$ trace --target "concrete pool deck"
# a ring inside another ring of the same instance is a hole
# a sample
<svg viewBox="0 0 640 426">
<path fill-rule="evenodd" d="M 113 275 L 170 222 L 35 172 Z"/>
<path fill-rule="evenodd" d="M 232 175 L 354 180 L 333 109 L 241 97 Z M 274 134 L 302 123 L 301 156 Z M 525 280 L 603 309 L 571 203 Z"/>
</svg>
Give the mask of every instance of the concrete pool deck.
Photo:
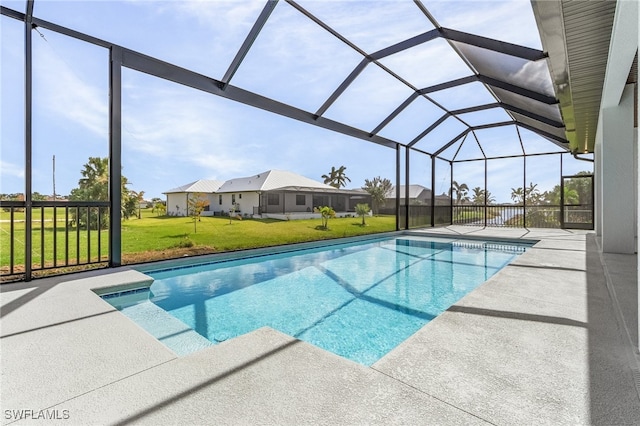
<svg viewBox="0 0 640 426">
<path fill-rule="evenodd" d="M 425 234 L 489 238 L 540 239 L 536 245 L 369 368 L 364 367 L 266 327 L 181 358 L 94 294 L 91 289 L 144 280 L 145 276 L 128 268 L 97 271 L 0 286 L 1 411 L 3 424 L 160 424 L 554 424 L 640 424 L 640 365 L 637 350 L 637 290 L 636 255 L 600 254 L 595 234 L 583 231 L 503 229 L 452 226 L 418 231 Z M 59 420 L 41 420 L 46 415 Z"/>
</svg>

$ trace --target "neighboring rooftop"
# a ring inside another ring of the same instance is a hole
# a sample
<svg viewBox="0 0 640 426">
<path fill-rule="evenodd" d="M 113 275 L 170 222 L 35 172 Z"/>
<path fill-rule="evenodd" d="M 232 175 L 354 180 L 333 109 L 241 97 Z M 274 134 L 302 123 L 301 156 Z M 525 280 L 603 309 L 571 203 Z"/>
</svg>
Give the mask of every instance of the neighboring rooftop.
<svg viewBox="0 0 640 426">
<path fill-rule="evenodd" d="M 248 177 L 230 179 L 223 183 L 216 192 L 221 193 L 256 191 L 266 191 L 291 187 L 316 188 L 314 189 L 336 190 L 331 186 L 300 175 L 289 171 L 277 170 L 270 170 Z"/>
<path fill-rule="evenodd" d="M 223 185 L 224 181 L 214 180 L 208 180 L 202 179 L 165 191 L 164 194 L 177 193 L 212 193 L 217 192 L 219 188 Z"/>
<path fill-rule="evenodd" d="M 409 198 L 418 198 L 425 191 L 431 192 L 430 190 L 422 185 L 416 184 L 409 184 Z M 394 186 L 391 190 L 386 193 L 386 198 L 396 198 L 396 187 Z M 405 193 L 405 185 L 400 185 L 400 197 L 404 199 Z"/>
</svg>

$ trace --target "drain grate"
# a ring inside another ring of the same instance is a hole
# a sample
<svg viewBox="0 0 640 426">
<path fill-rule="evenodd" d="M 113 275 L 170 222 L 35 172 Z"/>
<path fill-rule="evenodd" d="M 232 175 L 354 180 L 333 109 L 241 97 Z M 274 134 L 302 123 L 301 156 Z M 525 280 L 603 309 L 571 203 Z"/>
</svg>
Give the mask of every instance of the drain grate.
<svg viewBox="0 0 640 426">
<path fill-rule="evenodd" d="M 634 378 L 637 394 L 638 392 L 638 397 L 640 400 L 640 369 L 632 367 L 632 373 Z"/>
</svg>

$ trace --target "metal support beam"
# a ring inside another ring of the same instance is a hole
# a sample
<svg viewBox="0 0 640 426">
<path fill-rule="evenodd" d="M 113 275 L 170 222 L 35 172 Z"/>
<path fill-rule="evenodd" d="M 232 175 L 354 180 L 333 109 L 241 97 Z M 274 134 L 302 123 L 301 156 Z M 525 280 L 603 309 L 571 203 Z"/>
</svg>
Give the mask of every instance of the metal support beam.
<svg viewBox="0 0 640 426">
<path fill-rule="evenodd" d="M 34 0 L 28 0 L 26 6 L 26 14 L 24 15 L 25 47 L 25 68 L 24 72 L 25 82 L 25 107 L 24 111 L 25 125 L 24 147 L 25 153 L 25 192 L 24 196 L 25 204 L 25 235 L 24 239 L 25 243 L 25 281 L 30 281 L 32 273 L 32 168 L 32 67 L 32 17 L 34 4 Z M 44 265 L 44 259 L 41 259 L 41 264 Z M 40 225 L 44 228 L 44 223 Z"/>
<path fill-rule="evenodd" d="M 533 113 L 527 110 L 522 109 L 508 104 L 500 102 L 498 105 L 507 111 L 511 111 L 553 127 L 560 128 L 564 128 L 565 124 L 561 122 Z"/>
<path fill-rule="evenodd" d="M 493 103 L 481 105 L 455 110 L 450 111 L 452 115 L 459 115 L 468 113 L 481 111 L 489 109 L 497 108 L 501 106 L 501 104 L 496 102 L 497 103 Z"/>
<path fill-rule="evenodd" d="M 449 162 L 450 168 L 450 186 L 449 190 L 450 202 L 450 218 L 451 218 L 450 223 L 452 226 L 453 222 L 453 208 L 454 204 L 453 199 L 453 187 L 454 177 L 453 162 Z"/>
<path fill-rule="evenodd" d="M 472 132 L 475 141 L 479 148 L 481 153 L 482 153 L 484 159 L 487 159 L 486 153 L 485 153 L 483 148 L 478 139 L 474 131 L 473 134 Z"/>
<path fill-rule="evenodd" d="M 482 75 L 478 75 L 478 80 L 484 84 L 505 90 L 549 105 L 554 105 L 560 102 L 554 97 L 550 96 L 531 90 L 514 85 L 494 78 Z"/>
<path fill-rule="evenodd" d="M 468 134 L 466 134 L 461 143 L 456 151 L 454 155 L 451 159 L 452 162 L 455 162 L 455 160 L 458 154 L 466 141 Z"/>
<path fill-rule="evenodd" d="M 426 94 L 455 87 L 474 82 L 480 82 L 490 86 L 492 86 L 526 97 L 530 98 L 549 105 L 558 104 L 558 100 L 556 98 L 502 81 L 494 78 L 479 74 L 461 78 L 425 88 L 419 90 L 420 94 Z"/>
<path fill-rule="evenodd" d="M 279 0 L 268 0 L 242 45 L 227 70 L 221 81 L 221 88 L 224 90 L 236 72 L 267 21 L 269 17 L 275 8 Z"/>
<path fill-rule="evenodd" d="M 502 127 L 516 124 L 516 122 L 512 121 L 506 121 L 502 122 L 498 122 L 485 124 L 471 127 L 470 130 L 479 130 L 493 128 L 498 127 Z"/>
<path fill-rule="evenodd" d="M 419 90 L 419 94 L 426 94 L 455 87 L 466 84 L 479 81 L 479 77 L 475 75 L 464 77 L 442 83 L 424 88 Z"/>
<path fill-rule="evenodd" d="M 568 150 L 569 146 L 568 147 L 569 142 L 567 139 L 558 136 L 544 131 L 536 128 L 525 123 L 517 122 L 517 125 L 533 132 L 548 139 L 555 144 L 563 149 Z"/>
<path fill-rule="evenodd" d="M 400 179 L 401 173 L 400 171 L 401 145 L 397 143 L 396 148 L 396 171 L 395 182 L 396 180 L 395 187 L 395 195 L 396 227 L 396 231 L 400 230 L 399 212 L 400 208 Z"/>
<path fill-rule="evenodd" d="M 523 227 L 526 228 L 526 200 L 527 196 L 526 179 L 526 156 L 523 156 L 523 209 Z"/>
<path fill-rule="evenodd" d="M 410 148 L 405 146 L 405 192 L 404 196 L 405 200 L 405 229 L 409 230 L 409 223 L 410 211 L 409 213 L 410 200 L 409 196 L 410 196 L 409 186 L 410 178 Z"/>
<path fill-rule="evenodd" d="M 123 48 L 123 66 L 138 71 L 222 97 L 300 121 L 384 146 L 395 149 L 398 142 L 375 135 L 371 135 L 367 132 L 323 117 L 316 117 L 314 114 L 234 86 L 229 84 L 225 90 L 221 90 L 219 81 L 194 72 L 136 52 Z"/>
<path fill-rule="evenodd" d="M 434 29 L 410 38 L 378 51 L 373 53 L 370 55 L 372 59 L 377 60 L 394 54 L 416 46 L 440 37 L 440 32 L 436 29 Z"/>
<path fill-rule="evenodd" d="M 366 57 L 367 53 L 361 49 L 339 33 L 329 26 L 323 21 L 319 19 L 294 1 L 292 0 L 285 0 L 287 3 L 328 32 L 348 46 L 362 55 Z"/>
<path fill-rule="evenodd" d="M 432 131 L 443 122 L 451 115 L 447 112 L 435 122 L 410 142 L 406 146 L 411 147 L 414 145 L 422 139 L 429 133 Z"/>
<path fill-rule="evenodd" d="M 439 29 L 442 37 L 448 40 L 459 42 L 490 50 L 508 55 L 525 59 L 531 61 L 536 61 L 548 57 L 545 52 L 536 49 L 488 38 L 443 27 Z"/>
<path fill-rule="evenodd" d="M 542 156 L 558 154 L 564 154 L 568 152 L 566 150 L 561 152 L 551 152 L 537 153 L 527 154 L 527 157 Z M 521 158 L 522 156 L 520 153 L 515 155 L 504 156 L 490 157 L 486 157 L 487 160 L 507 159 L 512 158 Z M 456 160 L 453 162 L 458 163 L 480 161 L 484 161 L 485 158 L 477 158 L 473 159 Z"/>
<path fill-rule="evenodd" d="M 561 229 L 565 229 L 564 212 L 565 208 L 564 189 L 563 165 L 563 155 L 559 155 L 560 165 L 560 221 L 559 219 Z M 593 190 L 593 183 L 592 185 L 591 184 Z M 593 201 L 593 196 L 592 199 Z"/>
<path fill-rule="evenodd" d="M 437 151 L 432 155 L 437 156 L 440 154 L 456 142 L 461 138 L 467 135 L 472 129 L 470 128 L 465 130 L 448 142 L 444 145 Z"/>
<path fill-rule="evenodd" d="M 372 129 L 371 135 L 375 135 L 385 127 L 406 108 L 419 96 L 419 92 L 414 92 L 399 106 L 388 116 L 373 130 Z"/>
<path fill-rule="evenodd" d="M 364 58 L 347 77 L 340 85 L 330 96 L 317 111 L 315 115 L 318 117 L 322 116 L 326 111 L 337 99 L 349 86 L 357 77 L 371 61 L 367 58 Z"/>
<path fill-rule="evenodd" d="M 109 123 L 110 127 L 109 150 L 109 200 L 110 204 L 109 219 L 109 265 L 113 267 L 121 266 L 121 224 L 122 176 L 121 171 L 122 167 L 121 154 L 121 93 L 122 85 L 121 70 L 123 54 L 122 49 L 118 47 L 111 47 L 110 52 L 109 93 Z"/>
<path fill-rule="evenodd" d="M 487 225 L 487 206 L 488 202 L 487 197 L 488 193 L 488 189 L 487 185 L 488 181 L 488 176 L 487 169 L 488 163 L 486 158 L 485 156 L 484 163 L 484 215 L 484 226 L 486 229 Z"/>
<path fill-rule="evenodd" d="M 435 186 L 436 174 L 435 170 L 436 166 L 436 157 L 432 155 L 431 158 L 432 165 L 431 170 L 431 227 L 435 227 Z"/>
<path fill-rule="evenodd" d="M 4 6 L 0 6 L 0 13 L 1 15 L 16 19 L 24 22 L 25 20 L 25 14 L 12 9 L 8 8 Z"/>
</svg>

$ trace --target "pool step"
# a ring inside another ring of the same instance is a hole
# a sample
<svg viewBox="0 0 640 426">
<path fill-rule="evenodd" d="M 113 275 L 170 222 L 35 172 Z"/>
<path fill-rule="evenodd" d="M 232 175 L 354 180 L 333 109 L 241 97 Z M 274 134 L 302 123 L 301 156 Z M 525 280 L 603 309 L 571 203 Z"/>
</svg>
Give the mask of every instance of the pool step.
<svg viewBox="0 0 640 426">
<path fill-rule="evenodd" d="M 184 356 L 213 345 L 214 344 L 202 336 L 185 324 L 151 302 L 147 301 L 123 308 L 121 312 L 131 319 L 173 351 L 177 356 Z"/>
</svg>

